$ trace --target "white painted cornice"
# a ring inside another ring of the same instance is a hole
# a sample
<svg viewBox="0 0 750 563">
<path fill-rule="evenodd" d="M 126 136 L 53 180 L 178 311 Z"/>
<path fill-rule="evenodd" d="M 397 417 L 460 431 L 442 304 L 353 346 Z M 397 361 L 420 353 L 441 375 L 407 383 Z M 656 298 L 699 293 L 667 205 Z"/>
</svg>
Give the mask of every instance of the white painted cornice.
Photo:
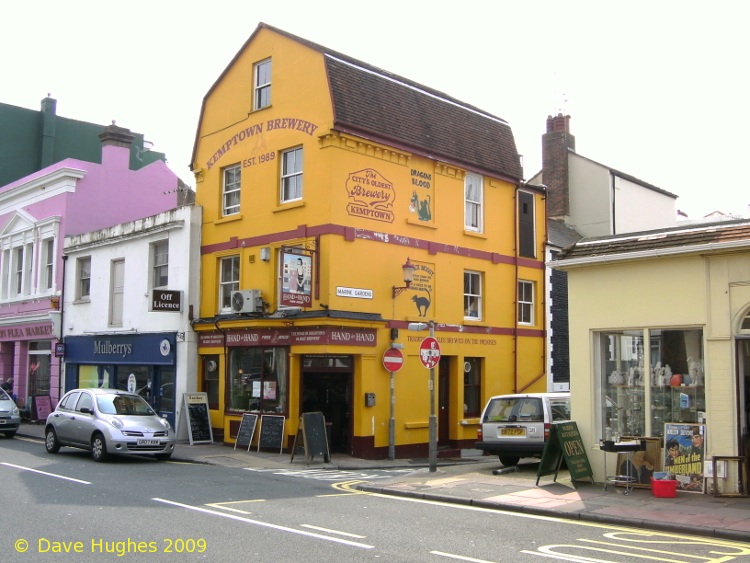
<svg viewBox="0 0 750 563">
<path fill-rule="evenodd" d="M 61 167 L 39 177 L 6 190 L 0 193 L 0 215 L 16 210 L 20 206 L 26 206 L 58 195 L 62 193 L 75 191 L 77 181 L 83 178 L 87 174 L 85 170 L 68 167 Z"/>
</svg>

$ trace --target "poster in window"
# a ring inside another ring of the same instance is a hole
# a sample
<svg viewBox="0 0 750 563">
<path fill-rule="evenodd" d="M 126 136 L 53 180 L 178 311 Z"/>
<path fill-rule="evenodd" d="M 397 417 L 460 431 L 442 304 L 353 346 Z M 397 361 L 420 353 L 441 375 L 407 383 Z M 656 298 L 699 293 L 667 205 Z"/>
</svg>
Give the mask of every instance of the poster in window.
<svg viewBox="0 0 750 563">
<path fill-rule="evenodd" d="M 252 382 L 252 397 L 255 398 L 260 398 L 261 396 L 261 382 L 257 380 L 253 381 Z"/>
<path fill-rule="evenodd" d="M 264 388 L 263 399 L 274 400 L 276 399 L 276 381 L 264 381 Z"/>
<path fill-rule="evenodd" d="M 703 493 L 705 489 L 704 470 L 705 446 L 706 425 L 666 423 L 664 434 L 665 445 L 664 450 L 664 470 L 669 473 L 670 478 L 677 480 L 677 489 L 683 491 Z"/>
<path fill-rule="evenodd" d="M 291 252 L 282 252 L 282 279 L 281 306 L 298 307 L 311 307 L 312 303 L 312 256 L 308 254 L 295 253 Z"/>
</svg>

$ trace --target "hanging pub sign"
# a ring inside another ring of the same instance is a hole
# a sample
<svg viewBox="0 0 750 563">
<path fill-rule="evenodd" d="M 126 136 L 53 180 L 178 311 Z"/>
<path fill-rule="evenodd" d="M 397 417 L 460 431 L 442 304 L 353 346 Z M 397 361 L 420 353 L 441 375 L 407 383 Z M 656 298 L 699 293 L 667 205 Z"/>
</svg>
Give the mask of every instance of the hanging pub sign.
<svg viewBox="0 0 750 563">
<path fill-rule="evenodd" d="M 312 255 L 306 254 L 284 251 L 281 253 L 282 277 L 282 286 L 280 302 L 282 306 L 295 307 L 312 307 Z"/>
</svg>

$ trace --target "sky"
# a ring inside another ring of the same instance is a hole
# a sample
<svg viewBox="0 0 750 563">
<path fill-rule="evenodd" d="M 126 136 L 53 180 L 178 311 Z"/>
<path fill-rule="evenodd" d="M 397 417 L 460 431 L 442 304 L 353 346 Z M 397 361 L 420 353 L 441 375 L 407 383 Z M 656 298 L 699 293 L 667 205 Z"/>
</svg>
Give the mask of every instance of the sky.
<svg viewBox="0 0 750 563">
<path fill-rule="evenodd" d="M 119 2 L 81 0 L 36 0 L 3 7 L 6 24 L 0 38 L 0 102 L 36 110 L 47 94 L 56 99 L 58 116 L 102 124 L 112 123 L 144 134 L 155 150 L 165 153 L 171 169 L 190 186 L 196 185 L 189 166 L 203 97 L 261 21 L 447 94 L 509 121 L 528 180 L 541 169 L 541 139 L 548 115 L 568 114 L 577 153 L 679 196 L 676 207 L 695 220 L 714 211 L 750 216 L 750 188 L 745 171 L 750 150 L 750 82 L 748 78 L 750 2 L 743 0 L 675 0 L 612 2 L 597 0 L 467 0 L 458 3 L 434 0 L 382 0 L 367 2 L 332 0 L 267 2 L 244 0 L 163 0 Z"/>
</svg>

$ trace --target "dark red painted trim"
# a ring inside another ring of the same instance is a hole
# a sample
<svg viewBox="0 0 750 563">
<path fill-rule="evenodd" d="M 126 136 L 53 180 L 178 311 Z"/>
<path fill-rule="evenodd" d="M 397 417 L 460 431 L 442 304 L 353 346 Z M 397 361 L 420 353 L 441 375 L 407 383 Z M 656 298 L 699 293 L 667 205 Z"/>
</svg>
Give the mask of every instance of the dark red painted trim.
<svg viewBox="0 0 750 563">
<path fill-rule="evenodd" d="M 426 250 L 432 255 L 442 253 L 488 261 L 494 264 L 502 264 L 515 265 L 544 270 L 544 262 L 525 258 L 516 258 L 512 256 L 426 240 L 376 231 L 333 224 L 324 224 L 313 226 L 301 225 L 293 230 L 240 239 L 233 237 L 226 242 L 202 246 L 201 251 L 202 255 L 244 247 L 262 246 L 294 239 L 332 235 L 342 236 L 346 240 L 352 242 L 358 239 L 367 240 L 417 249 Z"/>
</svg>

